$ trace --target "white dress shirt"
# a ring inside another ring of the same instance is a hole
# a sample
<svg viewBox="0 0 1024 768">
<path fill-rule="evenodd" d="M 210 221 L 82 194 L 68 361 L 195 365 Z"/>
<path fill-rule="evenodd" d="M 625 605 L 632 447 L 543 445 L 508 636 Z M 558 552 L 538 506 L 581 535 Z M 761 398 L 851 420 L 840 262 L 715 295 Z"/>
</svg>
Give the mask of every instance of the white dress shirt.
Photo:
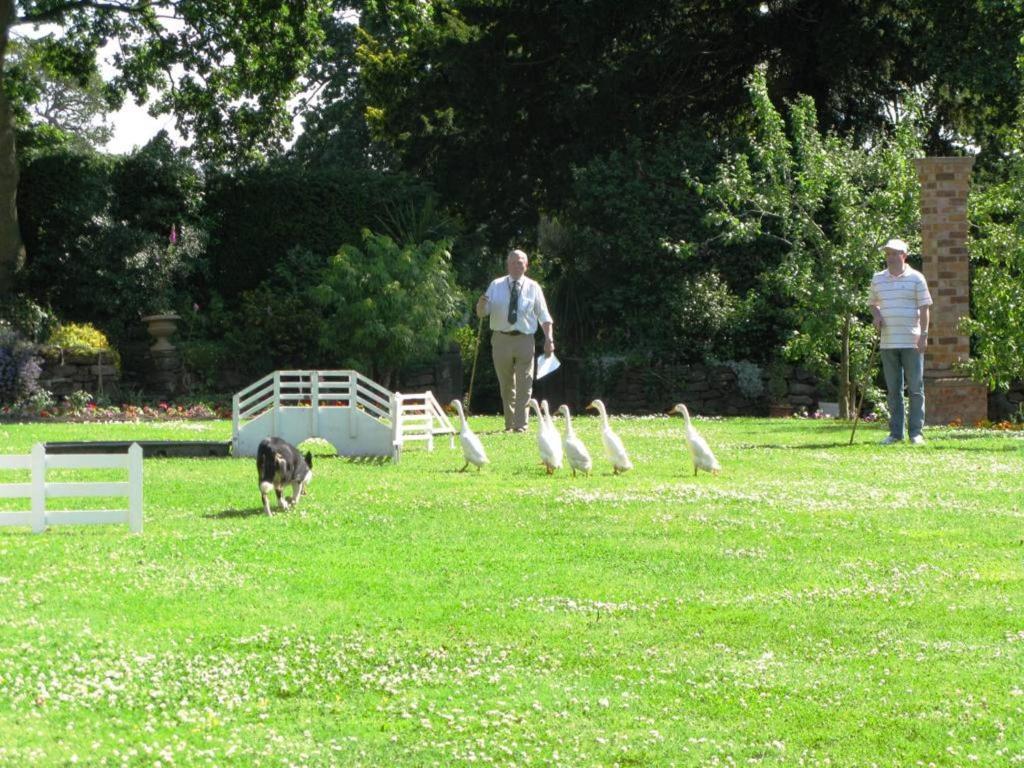
<svg viewBox="0 0 1024 768">
<path fill-rule="evenodd" d="M 508 324 L 508 311 L 511 294 L 512 277 L 506 275 L 491 282 L 485 294 L 487 299 L 491 330 L 507 332 L 515 330 L 528 335 L 535 334 L 539 324 L 553 322 L 542 289 L 537 282 L 525 276 L 520 279 L 517 319 L 515 324 Z"/>
</svg>

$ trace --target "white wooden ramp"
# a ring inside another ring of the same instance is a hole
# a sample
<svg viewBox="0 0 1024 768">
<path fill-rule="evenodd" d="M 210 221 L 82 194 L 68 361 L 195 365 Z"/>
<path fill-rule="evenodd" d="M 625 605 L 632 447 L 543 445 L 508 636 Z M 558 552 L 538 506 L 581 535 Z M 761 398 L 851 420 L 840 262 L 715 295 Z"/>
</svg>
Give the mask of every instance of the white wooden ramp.
<svg viewBox="0 0 1024 768">
<path fill-rule="evenodd" d="M 236 394 L 233 399 L 233 455 L 238 456 L 255 456 L 259 444 L 265 437 L 276 436 L 296 445 L 310 438 L 321 438 L 330 442 L 340 456 L 359 457 L 389 457 L 398 461 L 404 443 L 410 440 L 426 440 L 428 449 L 432 451 L 434 435 L 447 434 L 453 439 L 455 431 L 431 392 L 413 395 L 393 393 L 355 370 L 307 371 L 278 371 L 268 375 Z"/>
</svg>

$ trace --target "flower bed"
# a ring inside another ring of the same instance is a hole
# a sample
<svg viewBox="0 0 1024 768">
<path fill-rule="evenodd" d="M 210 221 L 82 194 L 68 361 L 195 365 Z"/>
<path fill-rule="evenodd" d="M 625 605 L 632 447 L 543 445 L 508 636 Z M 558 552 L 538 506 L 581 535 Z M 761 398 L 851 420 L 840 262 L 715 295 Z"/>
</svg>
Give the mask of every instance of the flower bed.
<svg viewBox="0 0 1024 768">
<path fill-rule="evenodd" d="M 185 420 L 228 419 L 232 416 L 230 404 L 220 402 L 200 402 L 176 404 L 165 402 L 145 404 L 100 405 L 91 399 L 68 397 L 58 403 L 36 408 L 30 405 L 10 406 L 0 406 L 0 419 L 14 421 L 122 422 Z"/>
</svg>

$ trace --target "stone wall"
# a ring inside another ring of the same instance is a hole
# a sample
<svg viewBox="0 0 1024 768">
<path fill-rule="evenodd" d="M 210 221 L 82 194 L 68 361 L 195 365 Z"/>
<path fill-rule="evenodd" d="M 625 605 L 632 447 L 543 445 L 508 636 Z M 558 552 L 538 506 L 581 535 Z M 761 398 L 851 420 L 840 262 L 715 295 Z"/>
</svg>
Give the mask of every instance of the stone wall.
<svg viewBox="0 0 1024 768">
<path fill-rule="evenodd" d="M 421 393 L 429 390 L 442 405 L 454 399 L 461 399 L 465 395 L 461 357 L 456 346 L 428 365 L 411 366 L 398 374 L 395 390 L 404 394 Z"/>
<path fill-rule="evenodd" d="M 694 414 L 728 416 L 751 415 L 768 416 L 772 404 L 778 404 L 788 413 L 816 410 L 823 395 L 815 378 L 801 368 L 785 367 L 785 392 L 770 398 L 767 373 L 760 372 L 760 394 L 742 391 L 736 370 L 726 365 L 661 365 L 651 366 L 631 365 L 621 360 L 588 361 L 569 358 L 558 371 L 535 384 L 534 394 L 554 404 L 567 403 L 573 411 L 580 411 L 595 397 L 601 398 L 611 412 L 643 414 L 666 411 L 676 403 L 685 403 Z"/>
<path fill-rule="evenodd" d="M 60 398 L 79 390 L 86 391 L 95 396 L 118 397 L 120 390 L 120 374 L 109 354 L 76 352 L 59 348 L 48 347 L 42 349 L 40 354 L 43 362 L 39 385 Z"/>
</svg>

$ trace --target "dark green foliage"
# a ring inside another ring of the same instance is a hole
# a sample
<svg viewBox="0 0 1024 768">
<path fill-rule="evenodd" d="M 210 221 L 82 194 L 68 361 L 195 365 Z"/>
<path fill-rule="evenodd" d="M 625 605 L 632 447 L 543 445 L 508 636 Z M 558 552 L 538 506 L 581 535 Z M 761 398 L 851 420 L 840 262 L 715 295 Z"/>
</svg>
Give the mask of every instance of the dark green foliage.
<svg viewBox="0 0 1024 768">
<path fill-rule="evenodd" d="M 451 325 L 460 308 L 460 296 L 453 282 L 448 242 L 425 241 L 412 244 L 399 244 L 389 237 L 363 230 L 361 247 L 346 245 L 332 258 L 311 296 L 325 319 L 320 343 L 324 355 L 366 372 L 371 371 L 387 384 L 395 371 L 406 365 L 434 357 L 453 330 Z"/>
<path fill-rule="evenodd" d="M 243 166 L 264 161 L 269 154 L 279 153 L 283 141 L 292 135 L 291 100 L 299 94 L 313 69 L 313 60 L 324 53 L 324 27 L 336 12 L 329 0 L 192 0 L 159 5 L 144 3 L 67 2 L 50 0 L 5 0 L 0 6 L 0 72 L 4 71 L 12 32 L 21 25 L 57 25 L 62 33 L 52 38 L 46 59 L 51 75 L 86 83 L 96 72 L 97 51 L 109 42 L 117 43 L 108 61 L 117 74 L 102 89 L 112 105 L 129 92 L 142 104 L 153 95 L 157 111 L 176 114 L 176 128 L 191 141 L 191 152 L 212 164 L 232 163 Z M 27 86 L 19 93 L 0 88 L 0 294 L 12 293 L 14 277 L 25 259 L 16 212 L 18 182 L 14 111 L 23 110 L 32 97 Z M 4 76 L 2 85 L 14 81 Z"/>
<path fill-rule="evenodd" d="M 345 243 L 359 242 L 361 228 L 376 226 L 389 207 L 425 200 L 428 195 L 426 186 L 401 175 L 389 175 L 335 165 L 309 169 L 292 164 L 280 164 L 212 180 L 207 198 L 207 209 L 215 220 L 211 232 L 209 255 L 212 285 L 229 301 L 260 284 L 291 249 L 307 250 L 324 261 Z"/>
<path fill-rule="evenodd" d="M 93 246 L 112 227 L 109 212 L 111 201 L 110 180 L 114 159 L 100 155 L 60 152 L 39 157 L 22 169 L 19 199 L 19 216 L 28 255 L 26 266 L 20 276 L 21 285 L 36 301 L 52 306 L 73 319 L 85 320 L 95 307 L 99 288 L 110 279 L 114 266 Z"/>
<path fill-rule="evenodd" d="M 15 331 L 27 340 L 37 344 L 44 342 L 58 325 L 58 320 L 52 313 L 24 294 L 14 294 L 6 299 L 0 306 L 0 321 L 5 322 Z"/>
<path fill-rule="evenodd" d="M 671 361 L 694 361 L 743 343 L 748 324 L 750 302 L 743 298 L 756 286 L 757 275 L 771 257 L 772 249 L 756 252 L 714 242 L 704 219 L 707 203 L 702 197 L 703 179 L 712 175 L 718 152 L 698 131 L 688 130 L 647 146 L 633 141 L 624 149 L 594 160 L 576 172 L 573 196 L 557 223 L 542 224 L 540 243 L 550 281 L 550 296 L 561 338 L 575 350 L 587 348 L 651 356 Z M 762 332 L 748 341 L 758 349 L 774 340 L 768 328 L 768 340 Z M 745 256 L 743 269 L 736 269 L 737 255 Z"/>
<path fill-rule="evenodd" d="M 27 265 L 19 276 L 22 289 L 35 300 L 51 307 L 62 319 L 94 323 L 120 345 L 142 314 L 190 306 L 189 277 L 201 270 L 205 236 L 196 215 L 200 188 L 197 174 L 161 134 L 134 154 L 119 158 L 63 150 L 35 158 L 23 170 L 19 211 L 28 253 Z M 168 242 L 172 226 L 178 235 L 176 245 Z"/>
<path fill-rule="evenodd" d="M 538 208 L 559 208 L 572 188 L 572 169 L 620 146 L 629 136 L 648 140 L 686 120 L 722 119 L 743 102 L 742 78 L 762 55 L 753 32 L 759 15 L 756 3 L 694 3 L 606 0 L 517 4 L 455 0 L 432 6 L 430 13 L 417 12 L 416 3 L 371 4 L 365 16 L 366 34 L 359 51 L 372 129 L 395 148 L 404 167 L 429 178 L 447 203 L 456 204 L 469 222 L 489 224 L 498 242 L 517 236 L 536 222 Z"/>
<path fill-rule="evenodd" d="M 116 161 L 110 179 L 113 196 L 110 214 L 117 220 L 144 230 L 168 235 L 171 225 L 195 220 L 200 211 L 202 200 L 202 181 L 194 166 L 171 143 L 165 131 L 161 132 L 137 152 Z"/>
<path fill-rule="evenodd" d="M 963 322 L 964 330 L 972 334 L 972 358 L 967 364 L 967 369 L 975 379 L 992 388 L 1006 389 L 1015 381 L 1024 380 L 1024 162 L 1016 158 L 1007 163 L 1005 179 L 973 192 L 970 203 L 970 218 L 973 224 L 971 248 L 972 272 L 971 317 Z"/>
</svg>

